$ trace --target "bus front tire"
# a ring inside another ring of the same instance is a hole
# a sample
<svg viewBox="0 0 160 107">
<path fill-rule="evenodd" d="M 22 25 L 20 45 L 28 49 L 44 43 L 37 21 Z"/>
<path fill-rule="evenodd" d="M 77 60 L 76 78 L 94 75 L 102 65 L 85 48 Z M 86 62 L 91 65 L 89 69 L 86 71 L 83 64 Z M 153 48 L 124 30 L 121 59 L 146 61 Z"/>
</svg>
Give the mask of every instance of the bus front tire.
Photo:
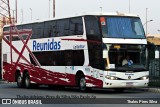
<svg viewBox="0 0 160 107">
<path fill-rule="evenodd" d="M 79 87 L 80 91 L 84 92 L 89 90 L 91 88 L 87 88 L 86 85 L 86 81 L 84 76 L 81 76 L 79 79 Z"/>
</svg>

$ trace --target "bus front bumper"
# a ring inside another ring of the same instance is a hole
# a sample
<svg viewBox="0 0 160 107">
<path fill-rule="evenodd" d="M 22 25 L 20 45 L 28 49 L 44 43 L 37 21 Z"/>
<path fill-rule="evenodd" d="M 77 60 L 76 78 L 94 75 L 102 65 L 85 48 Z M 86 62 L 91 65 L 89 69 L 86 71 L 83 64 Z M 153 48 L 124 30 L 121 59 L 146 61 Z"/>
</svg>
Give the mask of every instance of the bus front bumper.
<svg viewBox="0 0 160 107">
<path fill-rule="evenodd" d="M 149 79 L 145 79 L 147 80 L 108 80 L 104 81 L 103 86 L 103 88 L 134 88 L 143 87 L 147 87 L 149 82 Z"/>
</svg>

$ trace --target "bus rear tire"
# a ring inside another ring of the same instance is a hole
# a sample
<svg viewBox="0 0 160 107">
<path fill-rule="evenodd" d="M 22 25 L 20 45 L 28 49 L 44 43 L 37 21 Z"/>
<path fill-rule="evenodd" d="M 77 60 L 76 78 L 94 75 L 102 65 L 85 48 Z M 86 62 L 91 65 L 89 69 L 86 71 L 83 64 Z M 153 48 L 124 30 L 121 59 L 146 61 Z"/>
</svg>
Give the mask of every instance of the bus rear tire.
<svg viewBox="0 0 160 107">
<path fill-rule="evenodd" d="M 30 77 L 28 71 L 26 74 L 25 72 L 24 81 L 25 88 L 31 88 Z"/>
<path fill-rule="evenodd" d="M 16 79 L 18 88 L 23 88 L 24 86 L 24 84 L 22 76 L 19 74 L 17 74 L 17 78 Z"/>
</svg>

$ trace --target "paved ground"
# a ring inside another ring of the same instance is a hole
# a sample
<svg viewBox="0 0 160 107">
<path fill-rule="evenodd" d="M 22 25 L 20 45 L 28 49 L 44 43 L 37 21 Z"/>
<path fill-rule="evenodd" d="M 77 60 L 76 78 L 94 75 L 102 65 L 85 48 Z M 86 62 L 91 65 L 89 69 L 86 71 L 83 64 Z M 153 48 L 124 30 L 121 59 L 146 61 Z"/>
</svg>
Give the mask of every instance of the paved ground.
<svg viewBox="0 0 160 107">
<path fill-rule="evenodd" d="M 120 98 L 117 100 L 120 100 L 122 98 L 126 98 L 130 99 L 135 98 L 148 98 L 152 99 L 156 98 L 160 98 L 159 88 L 150 88 L 132 89 L 126 90 L 122 93 L 115 93 L 113 90 L 109 89 L 93 89 L 91 92 L 83 93 L 78 90 L 78 88 L 72 88 L 68 87 L 64 89 L 50 89 L 46 86 L 42 86 L 37 89 L 33 89 L 17 88 L 17 87 L 16 83 L 10 83 L 2 82 L 1 80 L 0 85 L 0 98 L 17 98 L 18 96 L 21 97 L 25 97 L 29 96 L 36 97 L 51 96 L 51 97 L 59 95 L 60 96 L 87 96 L 99 98 L 110 98 L 108 99 L 115 98 Z M 101 105 L 95 104 L 94 105 L 88 104 L 90 105 L 86 104 L 82 106 L 88 107 L 92 106 L 93 107 L 97 107 L 95 106 L 101 107 L 99 106 L 106 107 L 106 105 L 99 104 Z M 66 106 L 70 107 L 73 106 L 80 106 L 82 105 L 71 104 L 73 105 L 64 104 L 60 105 L 54 105 L 59 107 L 63 106 L 67 107 Z M 117 104 L 115 105 L 109 105 L 110 107 L 114 107 L 118 105 L 119 107 L 123 107 L 126 105 L 124 104 Z M 149 107 L 151 106 L 150 104 L 146 105 L 145 104 L 141 104 L 140 106 Z M 138 107 L 139 105 L 134 104 L 130 104 L 131 107 L 137 106 Z M 53 105 L 47 105 L 47 107 L 53 107 Z M 14 106 L 14 105 L 10 107 L 20 107 L 18 106 Z M 154 107 L 158 107 L 158 106 L 154 104 Z M 44 105 L 40 105 L 40 107 L 44 107 Z M 36 106 L 34 105 L 34 107 L 38 107 Z M 1 104 L 0 107 L 2 106 Z M 4 106 L 7 107 L 9 106 Z"/>
<path fill-rule="evenodd" d="M 149 87 L 145 88 L 135 88 L 131 90 L 136 90 L 139 91 L 137 90 L 142 91 L 155 92 L 160 93 L 160 87 Z M 8 84 L 8 83 L 8 82 L 0 80 L 0 84 Z M 10 84 L 16 84 L 14 83 L 9 83 Z"/>
<path fill-rule="evenodd" d="M 79 91 L 78 88 L 72 88 L 68 87 L 64 89 L 50 89 L 46 86 L 42 86 L 37 89 L 32 89 L 18 88 L 16 84 L 17 83 L 1 83 L 0 86 L 0 98 L 16 98 L 18 94 L 19 95 L 29 95 L 27 96 L 37 95 L 42 96 L 51 95 L 55 96 L 56 95 L 78 95 L 76 96 L 83 95 L 88 95 L 92 96 L 92 95 L 96 97 L 97 98 L 160 98 L 160 89 L 156 88 L 148 88 L 130 89 L 126 90 L 122 93 L 116 93 L 111 89 L 93 89 L 92 91 L 85 93 Z"/>
</svg>

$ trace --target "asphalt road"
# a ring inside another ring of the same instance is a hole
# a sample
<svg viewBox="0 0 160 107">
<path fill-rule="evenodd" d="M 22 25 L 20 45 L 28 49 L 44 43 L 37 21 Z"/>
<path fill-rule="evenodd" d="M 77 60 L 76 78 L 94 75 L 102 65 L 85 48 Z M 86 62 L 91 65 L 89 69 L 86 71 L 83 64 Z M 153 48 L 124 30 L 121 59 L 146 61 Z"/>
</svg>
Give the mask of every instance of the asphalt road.
<svg viewBox="0 0 160 107">
<path fill-rule="evenodd" d="M 91 91 L 86 93 L 82 92 L 79 91 L 78 88 L 72 88 L 68 87 L 64 89 L 50 89 L 46 86 L 41 86 L 38 88 L 33 89 L 17 88 L 17 85 L 12 83 L 7 83 L 9 84 L 0 84 L 0 98 L 21 98 L 30 97 L 34 98 L 41 97 L 54 97 L 58 95 L 58 96 L 65 97 L 72 97 L 70 96 L 79 97 L 84 97 L 84 98 L 89 96 L 91 98 L 120 98 L 118 99 L 125 98 L 129 98 L 127 99 L 134 98 L 148 98 L 152 99 L 156 98 L 160 98 L 160 93 L 156 92 L 150 92 L 146 91 L 129 89 L 124 91 L 123 93 L 115 93 L 113 90 L 109 89 L 94 89 Z M 91 106 L 93 107 L 97 106 L 99 107 L 101 106 L 106 107 L 106 103 L 105 105 L 101 104 L 84 104 L 83 106 L 87 107 Z M 71 104 L 73 105 L 67 104 L 64 104 L 60 105 L 54 105 L 59 107 L 64 106 L 66 107 L 77 106 L 81 106 L 83 105 Z M 113 107 L 117 106 L 122 107 L 126 106 L 124 105 L 126 104 L 118 104 L 112 105 L 114 104 L 107 104 L 108 106 Z M 11 105 L 13 106 L 5 105 L 5 107 L 17 107 L 22 106 L 22 105 L 17 106 L 18 105 Z M 140 106 L 149 107 L 152 105 L 148 104 L 139 104 L 141 105 Z M 34 105 L 34 107 L 46 107 L 45 105 Z M 138 106 L 139 106 L 140 105 L 135 104 L 130 104 L 131 107 Z M 159 106 L 158 104 L 154 104 L 154 107 Z M 50 106 L 53 107 L 53 105 L 46 105 L 50 107 Z M 2 107 L 2 105 L 0 105 L 0 107 Z M 27 105 L 23 105 L 24 106 L 26 106 Z"/>
</svg>

